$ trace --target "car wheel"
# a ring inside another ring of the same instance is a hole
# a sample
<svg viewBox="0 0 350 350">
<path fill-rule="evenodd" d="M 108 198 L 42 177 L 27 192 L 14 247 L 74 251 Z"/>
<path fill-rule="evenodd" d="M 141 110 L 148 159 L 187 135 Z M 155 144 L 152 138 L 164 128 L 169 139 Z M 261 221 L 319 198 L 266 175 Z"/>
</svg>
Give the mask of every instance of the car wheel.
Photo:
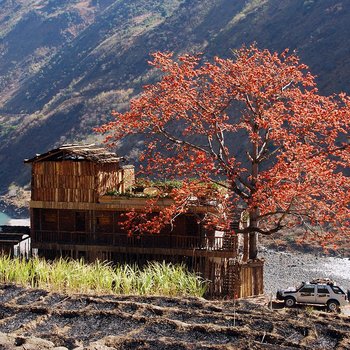
<svg viewBox="0 0 350 350">
<path fill-rule="evenodd" d="M 293 307 L 295 304 L 296 303 L 295 298 L 291 297 L 287 297 L 284 302 L 286 307 Z"/>
<path fill-rule="evenodd" d="M 331 300 L 327 302 L 327 309 L 331 312 L 337 312 L 339 309 L 339 303 L 335 300 Z"/>
</svg>

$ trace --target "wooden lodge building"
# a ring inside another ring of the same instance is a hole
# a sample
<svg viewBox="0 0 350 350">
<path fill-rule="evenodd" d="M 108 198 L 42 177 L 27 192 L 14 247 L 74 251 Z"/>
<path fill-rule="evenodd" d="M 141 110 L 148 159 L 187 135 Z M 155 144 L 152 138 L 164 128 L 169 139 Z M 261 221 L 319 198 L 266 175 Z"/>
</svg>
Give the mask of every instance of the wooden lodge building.
<svg viewBox="0 0 350 350">
<path fill-rule="evenodd" d="M 132 187 L 135 182 L 134 167 L 130 165 L 123 165 L 123 159 L 110 152 L 92 145 L 66 145 L 24 161 L 32 166 L 30 214 L 31 218 L 31 248 L 37 250 L 38 255 L 50 259 L 62 256 L 91 261 L 98 259 L 122 263 L 127 262 L 143 263 L 154 260 L 185 264 L 191 269 L 202 274 L 204 278 L 211 281 L 207 297 L 216 298 L 229 298 L 263 294 L 263 261 L 240 261 L 238 253 L 238 237 L 221 232 L 209 233 L 198 223 L 195 215 L 199 215 L 207 210 L 206 205 L 194 207 L 193 212 L 177 217 L 173 230 L 166 230 L 157 235 L 128 236 L 120 226 L 122 214 L 131 210 L 143 211 L 147 202 L 147 198 L 138 198 L 125 195 L 126 190 Z M 171 202 L 170 198 L 159 199 L 158 206 L 168 206 Z M 108 195 L 113 191 L 119 195 Z"/>
</svg>

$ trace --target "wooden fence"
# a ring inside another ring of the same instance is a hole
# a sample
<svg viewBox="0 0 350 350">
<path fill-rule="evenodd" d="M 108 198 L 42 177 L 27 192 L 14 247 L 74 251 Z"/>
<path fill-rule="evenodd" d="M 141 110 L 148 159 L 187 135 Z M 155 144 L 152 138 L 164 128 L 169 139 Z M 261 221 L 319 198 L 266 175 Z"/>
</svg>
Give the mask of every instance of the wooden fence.
<svg viewBox="0 0 350 350">
<path fill-rule="evenodd" d="M 214 258 L 207 261 L 208 267 L 205 271 L 200 271 L 206 279 L 210 281 L 209 285 L 209 289 L 207 293 L 207 297 L 212 298 L 221 298 L 234 299 L 263 294 L 264 290 L 263 279 L 263 267 L 264 263 L 262 260 L 258 260 L 245 262 L 240 262 L 234 259 L 229 259 L 225 258 L 221 259 Z"/>
<path fill-rule="evenodd" d="M 244 297 L 258 295 L 263 294 L 264 290 L 263 270 L 264 262 L 263 260 L 255 260 L 253 261 L 249 261 L 245 263 L 241 263 L 239 266 L 240 288 L 238 296 L 240 297 Z"/>
</svg>

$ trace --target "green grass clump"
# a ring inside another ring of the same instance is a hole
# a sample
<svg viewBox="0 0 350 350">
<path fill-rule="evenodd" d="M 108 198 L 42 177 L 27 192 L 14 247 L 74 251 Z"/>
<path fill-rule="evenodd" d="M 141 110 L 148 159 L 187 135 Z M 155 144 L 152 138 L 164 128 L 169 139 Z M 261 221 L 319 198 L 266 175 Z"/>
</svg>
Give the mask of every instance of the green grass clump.
<svg viewBox="0 0 350 350">
<path fill-rule="evenodd" d="M 148 295 L 179 296 L 203 296 L 206 290 L 206 284 L 204 280 L 194 273 L 189 272 L 183 265 L 176 265 L 164 263 L 151 262 L 142 269 L 135 265 L 124 265 L 114 266 L 110 263 L 98 261 L 88 265 L 82 260 L 58 259 L 52 262 L 48 262 L 44 259 L 34 258 L 27 261 L 23 259 L 0 256 L 0 283 L 14 283 L 20 285 L 46 289 L 58 292 L 99 294 L 110 293 L 115 294 Z"/>
</svg>

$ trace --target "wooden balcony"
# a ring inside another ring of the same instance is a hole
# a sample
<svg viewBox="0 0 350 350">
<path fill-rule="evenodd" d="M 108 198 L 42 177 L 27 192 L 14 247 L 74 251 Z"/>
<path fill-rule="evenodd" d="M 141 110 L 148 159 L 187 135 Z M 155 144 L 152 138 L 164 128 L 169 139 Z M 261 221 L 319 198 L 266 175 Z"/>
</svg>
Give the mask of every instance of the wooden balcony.
<svg viewBox="0 0 350 350">
<path fill-rule="evenodd" d="M 198 250 L 214 252 L 229 252 L 235 255 L 237 244 L 237 237 L 223 234 L 211 237 L 205 237 L 165 234 L 153 235 L 129 236 L 124 233 L 93 233 L 79 232 L 61 231 L 57 232 L 53 231 L 36 231 L 31 233 L 32 242 L 34 247 L 38 243 L 42 246 L 46 244 L 51 244 L 53 243 L 66 245 L 107 246 L 118 247 L 151 249 L 158 248 L 176 250 Z"/>
</svg>

